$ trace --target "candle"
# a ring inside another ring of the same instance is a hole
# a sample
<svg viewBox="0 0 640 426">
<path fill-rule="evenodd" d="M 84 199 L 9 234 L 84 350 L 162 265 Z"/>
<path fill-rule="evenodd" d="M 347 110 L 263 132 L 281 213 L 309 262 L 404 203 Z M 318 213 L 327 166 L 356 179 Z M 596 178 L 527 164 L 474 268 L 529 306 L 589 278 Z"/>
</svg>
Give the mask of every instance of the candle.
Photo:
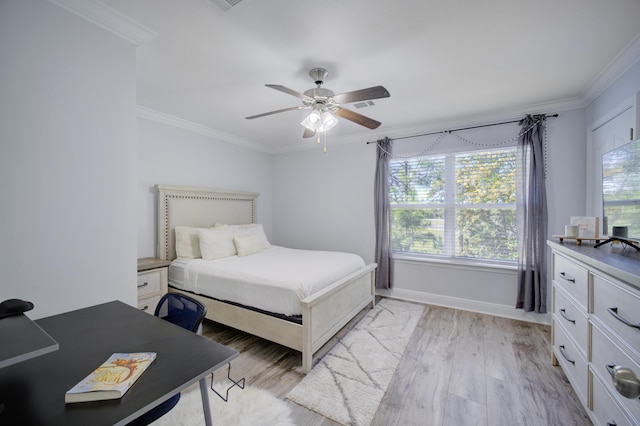
<svg viewBox="0 0 640 426">
<path fill-rule="evenodd" d="M 570 237 L 577 238 L 578 236 L 579 231 L 579 227 L 576 225 L 566 225 L 565 228 L 565 235 L 566 237 Z"/>
</svg>

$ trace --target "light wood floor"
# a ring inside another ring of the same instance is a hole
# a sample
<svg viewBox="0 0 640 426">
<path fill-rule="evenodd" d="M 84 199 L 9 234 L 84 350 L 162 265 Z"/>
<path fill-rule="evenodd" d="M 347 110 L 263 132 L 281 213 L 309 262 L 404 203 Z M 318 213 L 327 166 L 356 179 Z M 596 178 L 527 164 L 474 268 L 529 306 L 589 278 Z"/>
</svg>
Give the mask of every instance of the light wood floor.
<svg viewBox="0 0 640 426">
<path fill-rule="evenodd" d="M 592 425 L 560 367 L 551 366 L 550 339 L 550 327 L 546 326 L 441 307 L 426 305 L 421 319 L 414 332 L 384 397 L 372 421 L 372 425 L 488 425 L 541 425 Z M 206 320 L 203 330 L 205 336 L 238 350 L 241 354 L 232 364 L 231 377 L 246 377 L 246 383 L 270 391 L 282 399 L 304 377 L 300 371 L 301 358 L 299 353 L 267 341 Z M 295 423 L 299 425 L 337 425 L 333 421 L 288 401 L 293 410 Z M 216 374 L 216 379 L 223 379 L 225 370 Z M 330 350 L 331 341 L 323 351 Z M 348 325 L 342 334 L 348 331 Z"/>
</svg>

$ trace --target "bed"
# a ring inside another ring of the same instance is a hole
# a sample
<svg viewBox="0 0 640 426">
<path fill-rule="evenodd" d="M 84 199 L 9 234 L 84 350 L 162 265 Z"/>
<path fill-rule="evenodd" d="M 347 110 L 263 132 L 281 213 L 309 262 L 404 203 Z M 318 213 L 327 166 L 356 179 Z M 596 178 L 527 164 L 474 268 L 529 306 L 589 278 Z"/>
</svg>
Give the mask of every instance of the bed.
<svg viewBox="0 0 640 426">
<path fill-rule="evenodd" d="M 170 282 L 169 292 L 184 293 L 201 301 L 208 307 L 207 318 L 214 321 L 269 340 L 298 351 L 302 353 L 302 371 L 307 374 L 313 366 L 313 355 L 343 327 L 364 308 L 374 306 L 375 289 L 374 276 L 376 264 L 364 264 L 354 271 L 338 277 L 319 291 L 314 292 L 300 300 L 298 319 L 294 319 L 295 315 L 283 315 L 263 309 L 256 309 L 240 304 L 233 304 L 199 294 Z M 256 200 L 259 194 L 250 192 L 236 192 L 194 188 L 163 186 L 156 186 L 158 199 L 158 240 L 157 255 L 160 259 L 175 261 L 174 270 L 179 269 L 180 259 L 176 260 L 176 226 L 199 228 L 210 228 L 217 223 L 230 225 L 251 224 L 257 222 Z"/>
</svg>

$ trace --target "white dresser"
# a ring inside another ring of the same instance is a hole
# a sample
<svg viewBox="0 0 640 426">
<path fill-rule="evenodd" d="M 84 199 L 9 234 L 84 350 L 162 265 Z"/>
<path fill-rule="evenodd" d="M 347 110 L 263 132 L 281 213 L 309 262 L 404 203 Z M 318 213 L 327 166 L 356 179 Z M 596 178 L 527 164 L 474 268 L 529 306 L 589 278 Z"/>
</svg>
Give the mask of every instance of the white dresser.
<svg viewBox="0 0 640 426">
<path fill-rule="evenodd" d="M 553 310 L 552 325 L 553 363 L 560 364 L 595 425 L 640 425 L 640 398 L 626 398 L 618 392 L 613 380 L 614 372 L 620 372 L 622 368 L 629 369 L 640 380 L 640 252 L 631 247 L 607 245 L 597 248 L 585 243 L 579 246 L 572 242 L 559 243 L 548 241 L 552 251 L 552 306 Z"/>
<path fill-rule="evenodd" d="M 153 314 L 160 299 L 168 290 L 168 266 L 172 262 L 154 258 L 142 258 L 138 260 L 137 290 L 138 298 L 138 308 L 148 313 Z"/>
</svg>

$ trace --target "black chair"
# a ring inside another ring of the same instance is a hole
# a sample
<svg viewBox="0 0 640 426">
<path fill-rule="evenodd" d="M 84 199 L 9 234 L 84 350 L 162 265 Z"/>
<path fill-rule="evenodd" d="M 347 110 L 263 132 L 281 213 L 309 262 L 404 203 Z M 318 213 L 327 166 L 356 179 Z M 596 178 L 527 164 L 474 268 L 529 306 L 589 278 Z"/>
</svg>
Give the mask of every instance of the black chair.
<svg viewBox="0 0 640 426">
<path fill-rule="evenodd" d="M 167 293 L 159 301 L 154 313 L 155 316 L 173 323 L 193 332 L 198 332 L 207 312 L 207 307 L 200 302 L 188 296 L 176 293 Z"/>
<path fill-rule="evenodd" d="M 186 329 L 199 334 L 200 328 L 207 312 L 207 307 L 198 301 L 185 295 L 174 293 L 167 293 L 159 301 L 154 313 L 155 316 L 175 324 Z M 180 392 L 135 420 L 129 423 L 128 426 L 146 426 L 158 419 L 173 409 L 180 399 Z"/>
</svg>

